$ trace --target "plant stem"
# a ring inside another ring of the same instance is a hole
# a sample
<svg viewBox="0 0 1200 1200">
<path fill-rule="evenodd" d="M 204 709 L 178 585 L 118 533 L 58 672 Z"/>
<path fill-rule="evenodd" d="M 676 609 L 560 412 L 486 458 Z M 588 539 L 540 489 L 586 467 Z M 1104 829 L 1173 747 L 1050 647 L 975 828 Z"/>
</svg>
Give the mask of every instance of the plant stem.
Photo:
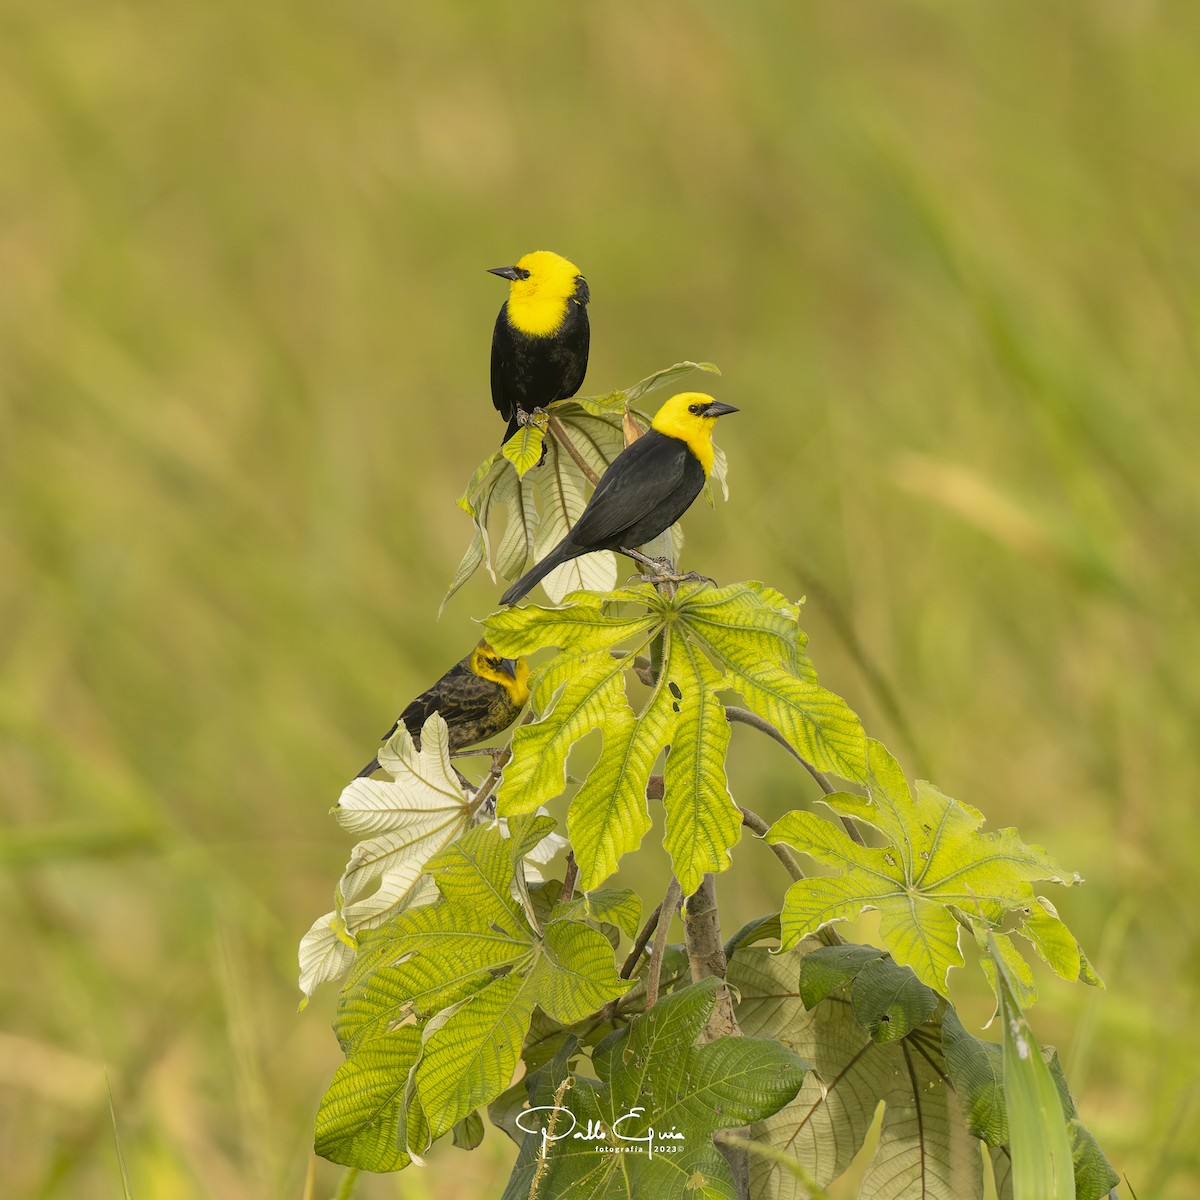
<svg viewBox="0 0 1200 1200">
<path fill-rule="evenodd" d="M 720 932 L 719 913 L 716 899 L 715 876 L 708 872 L 703 878 L 700 886 L 685 902 L 684 913 L 685 943 L 693 982 L 713 976 L 725 980 L 727 964 Z M 721 987 L 702 1040 L 713 1041 L 726 1036 L 739 1036 L 740 1032 L 733 1010 L 732 1000 L 727 987 Z"/>
<path fill-rule="evenodd" d="M 648 916 L 631 949 L 620 971 L 620 977 L 626 979 L 631 978 L 637 964 L 657 925 L 663 905 L 661 901 Z"/>
<path fill-rule="evenodd" d="M 652 1008 L 658 997 L 661 980 L 662 961 L 665 950 L 670 923 L 679 905 L 681 897 L 681 889 L 677 879 L 673 874 L 665 896 L 659 908 L 648 975 L 646 1009 Z"/>
<path fill-rule="evenodd" d="M 745 724 L 760 731 L 785 748 L 789 754 L 804 766 L 821 788 L 825 795 L 832 795 L 838 790 L 832 783 L 827 776 L 795 750 L 780 731 L 772 724 L 749 710 L 733 706 L 726 706 L 725 710 L 728 721 Z M 849 817 L 839 816 L 848 836 L 859 845 L 866 844 L 861 834 Z"/>
<path fill-rule="evenodd" d="M 559 419 L 552 414 L 548 414 L 548 428 L 554 435 L 556 439 L 566 450 L 588 480 L 595 486 L 599 484 L 600 478 L 588 463 L 577 448 Z"/>
<path fill-rule="evenodd" d="M 805 878 L 805 873 L 795 857 L 787 847 L 780 843 L 768 844 L 770 848 L 794 882 Z M 764 837 L 771 827 L 762 817 L 739 804 L 738 808 L 743 818 L 742 823 L 760 838 Z"/>
</svg>

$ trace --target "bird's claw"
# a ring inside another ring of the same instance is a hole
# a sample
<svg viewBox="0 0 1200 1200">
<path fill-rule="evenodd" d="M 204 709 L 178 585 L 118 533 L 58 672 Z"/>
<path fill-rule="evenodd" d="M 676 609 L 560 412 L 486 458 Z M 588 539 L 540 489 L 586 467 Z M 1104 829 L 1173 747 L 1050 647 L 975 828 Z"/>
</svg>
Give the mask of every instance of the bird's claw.
<svg viewBox="0 0 1200 1200">
<path fill-rule="evenodd" d="M 645 573 L 636 574 L 630 577 L 630 582 L 641 582 L 653 585 L 667 583 L 676 585 L 684 583 L 696 583 L 701 582 L 716 586 L 716 581 L 710 577 L 702 575 L 694 571 L 680 574 L 673 571 L 664 569 Z"/>
<path fill-rule="evenodd" d="M 543 419 L 548 419 L 549 414 L 546 409 L 539 406 L 530 411 L 519 408 L 516 409 L 515 416 L 519 426 L 534 425 L 540 425 Z"/>
</svg>

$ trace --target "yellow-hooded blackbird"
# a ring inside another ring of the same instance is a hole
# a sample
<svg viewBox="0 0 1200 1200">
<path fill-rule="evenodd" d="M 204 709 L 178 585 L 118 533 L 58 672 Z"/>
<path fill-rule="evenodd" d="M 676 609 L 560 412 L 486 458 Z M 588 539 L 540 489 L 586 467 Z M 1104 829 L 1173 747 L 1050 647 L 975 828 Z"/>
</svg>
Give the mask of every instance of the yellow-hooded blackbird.
<svg viewBox="0 0 1200 1200">
<path fill-rule="evenodd" d="M 669 528 L 685 512 L 702 489 L 714 461 L 712 434 L 716 418 L 739 410 L 702 393 L 688 392 L 672 396 L 657 412 L 648 431 L 619 454 L 606 471 L 576 524 L 551 552 L 505 592 L 500 603 L 510 605 L 523 597 L 555 567 L 588 553 L 604 549 L 629 553 Z"/>
<path fill-rule="evenodd" d="M 575 394 L 583 382 L 588 360 L 590 331 L 587 309 L 589 288 L 578 267 L 552 251 L 538 250 L 525 255 L 513 266 L 493 268 L 490 272 L 510 281 L 509 295 L 497 316 L 492 343 L 491 382 L 493 405 L 508 422 L 503 441 L 507 441 L 521 425 L 523 415 Z"/>
<path fill-rule="evenodd" d="M 419 749 L 421 728 L 436 710 L 448 725 L 450 751 L 455 751 L 488 739 L 506 729 L 519 714 L 529 696 L 528 682 L 529 668 L 525 658 L 511 659 L 498 656 L 486 640 L 481 640 L 474 649 L 431 687 L 411 702 L 384 736 L 385 743 L 402 723 Z M 368 777 L 379 768 L 378 758 L 374 758 L 358 773 L 357 778 Z"/>
</svg>

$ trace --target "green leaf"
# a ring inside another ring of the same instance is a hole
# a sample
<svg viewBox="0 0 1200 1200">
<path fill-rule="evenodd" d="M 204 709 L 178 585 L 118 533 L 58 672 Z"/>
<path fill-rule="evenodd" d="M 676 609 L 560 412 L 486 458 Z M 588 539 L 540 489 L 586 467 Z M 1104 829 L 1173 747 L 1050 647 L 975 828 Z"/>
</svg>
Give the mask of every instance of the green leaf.
<svg viewBox="0 0 1200 1200">
<path fill-rule="evenodd" d="M 865 777 L 865 767 L 850 762 L 862 757 L 864 741 L 860 723 L 841 700 L 818 686 L 798 623 L 798 606 L 763 584 L 743 582 L 723 589 L 685 584 L 669 597 L 644 583 L 598 595 L 573 593 L 561 607 L 508 609 L 489 618 L 484 627 L 491 644 L 506 654 L 531 654 L 548 645 L 561 648 L 531 679 L 531 708 L 538 719 L 517 731 L 498 797 L 498 812 L 530 812 L 560 794 L 567 782 L 567 756 L 573 744 L 590 731 L 601 733 L 603 751 L 570 806 L 569 827 L 584 887 L 590 889 L 615 869 L 622 854 L 639 845 L 650 824 L 644 787 L 659 753 L 671 744 L 664 772 L 665 843 L 686 894 L 694 891 L 705 873 L 724 870 L 741 833 L 741 814 L 729 795 L 724 763 L 730 737 L 719 692 L 736 688 L 814 763 Z M 631 657 L 646 649 L 656 637 L 661 639 L 660 683 L 639 712 L 629 704 L 621 679 Z M 618 644 L 626 657 L 612 658 Z"/>
<path fill-rule="evenodd" d="M 1039 896 L 1021 923 L 1017 931 L 1031 942 L 1036 952 L 1060 977 L 1069 981 L 1077 980 L 1093 986 L 1104 987 L 1103 982 L 1095 972 L 1074 936 L 1058 916 L 1056 909 L 1048 899 Z"/>
<path fill-rule="evenodd" d="M 684 361 L 658 371 L 627 388 L 596 396 L 575 398 L 568 403 L 577 405 L 592 414 L 621 413 L 647 393 L 674 383 L 696 370 L 717 375 L 722 373 L 713 363 Z M 550 408 L 557 416 L 558 406 L 554 405 Z"/>
<path fill-rule="evenodd" d="M 512 846 L 491 826 L 477 826 L 448 846 L 426 865 L 446 899 L 455 900 L 515 936 L 520 926 L 520 908 L 510 892 L 514 874 Z M 553 826 L 552 819 L 545 817 L 524 828 L 543 837 Z"/>
<path fill-rule="evenodd" d="M 596 477 L 600 477 L 618 454 L 625 448 L 625 439 L 620 416 L 611 412 L 599 415 L 589 412 L 576 399 L 554 403 L 550 410 L 561 430 L 565 433 L 570 445 L 587 464 L 588 468 Z M 553 435 L 557 440 L 561 440 L 556 430 Z"/>
<path fill-rule="evenodd" d="M 982 934 L 980 925 L 975 925 L 976 932 L 982 947 L 986 950 L 990 936 L 994 953 L 1003 960 L 1008 972 L 1009 981 L 1017 1001 L 1023 1010 L 1036 1002 L 1037 996 L 1031 969 L 1010 938 L 1003 933 Z M 989 983 L 998 996 L 998 976 L 992 959 L 986 952 L 981 960 L 981 964 Z"/>
<path fill-rule="evenodd" d="M 881 743 L 868 742 L 870 799 L 844 794 L 825 796 L 825 802 L 838 812 L 873 824 L 892 844 L 885 848 L 859 846 L 841 829 L 804 811 L 788 812 L 766 835 L 769 842 L 786 842 L 837 873 L 800 880 L 789 889 L 782 916 L 784 943 L 787 947 L 828 922 L 855 918 L 867 908 L 881 911 L 881 939 L 899 964 L 911 967 L 921 982 L 946 995 L 948 969 L 963 964 L 958 942 L 960 927 L 953 910 L 984 913 L 991 920 L 1005 911 L 1030 907 L 1034 900 L 1031 881 L 1076 882 L 1039 847 L 1026 845 L 1012 828 L 992 833 L 981 832 L 982 817 L 976 810 L 956 802 L 922 780 L 913 799 L 898 767 Z"/>
<path fill-rule="evenodd" d="M 872 953 L 828 957 L 809 982 L 847 972 L 854 982 L 831 992 L 810 1011 L 805 1008 L 798 982 L 805 953 L 817 947 L 811 940 L 798 950 L 776 954 L 756 946 L 739 952 L 730 964 L 730 983 L 741 997 L 735 1013 L 744 1034 L 777 1039 L 814 1065 L 796 1099 L 751 1130 L 751 1137 L 790 1154 L 803 1171 L 822 1188 L 843 1173 L 862 1147 L 880 1101 L 885 1105 L 879 1140 L 862 1182 L 860 1195 L 895 1199 L 964 1200 L 982 1195 L 982 1170 L 977 1145 L 967 1134 L 954 1092 L 944 1083 L 936 1014 L 898 1039 L 875 1041 L 855 1016 L 852 992 L 866 973 L 866 997 L 880 997 L 884 972 L 896 978 L 905 973 Z M 751 1170 L 751 1194 L 764 1200 L 808 1200 L 807 1186 L 776 1162 L 755 1158 Z M 863 999 L 858 1007 L 879 1013 L 879 1006 Z M 916 1015 L 905 1006 L 907 1024 Z"/>
<path fill-rule="evenodd" d="M 316 1116 L 314 1152 L 333 1162 L 370 1171 L 385 1172 L 399 1170 L 411 1161 L 405 1151 L 403 1095 L 410 1071 L 420 1051 L 420 1030 L 409 1026 L 376 1038 L 337 1070 Z"/>
<path fill-rule="evenodd" d="M 603 727 L 603 748 L 599 759 L 572 801 L 568 815 L 569 836 L 576 855 L 581 886 L 586 890 L 594 888 L 616 869 L 620 856 L 637 847 L 651 826 L 645 791 L 654 762 L 673 735 L 677 718 L 677 708 L 664 671 L 640 715 L 635 716 L 624 699 L 607 711 Z M 669 629 L 664 634 L 670 655 L 671 634 Z"/>
<path fill-rule="evenodd" d="M 966 1124 L 972 1135 L 984 1141 L 989 1147 L 1006 1146 L 1009 1140 L 1007 1115 L 1004 1103 L 1002 1054 L 999 1046 L 981 1039 L 967 1032 L 953 1008 L 947 1007 L 942 1020 L 942 1046 L 948 1074 L 962 1102 Z"/>
<path fill-rule="evenodd" d="M 507 580 L 514 579 L 523 572 L 526 563 L 533 554 L 534 538 L 537 525 L 537 512 L 533 499 L 536 484 L 513 471 L 502 474 L 496 483 L 492 496 L 492 506 L 502 506 L 505 514 L 504 531 L 493 554 L 494 566 L 493 576 L 498 575 Z"/>
<path fill-rule="evenodd" d="M 699 371 L 719 376 L 721 372 L 714 364 L 706 362 L 697 362 L 686 360 L 656 372 L 635 384 L 625 390 L 625 400 L 628 405 L 634 404 L 643 396 L 654 390 L 673 385 L 693 371 Z"/>
<path fill-rule="evenodd" d="M 468 1115 L 453 1128 L 453 1144 L 457 1147 L 468 1151 L 477 1148 L 483 1140 L 485 1133 L 485 1125 L 481 1115 L 476 1111 Z"/>
<path fill-rule="evenodd" d="M 1074 1200 L 1076 1194 L 1071 1144 L 1066 1127 L 1066 1119 L 1054 1080 L 1019 1004 L 1005 957 L 993 945 L 989 951 L 997 977 L 1002 1037 L 1003 1082 L 1008 1116 L 1014 1200 Z"/>
<path fill-rule="evenodd" d="M 749 708 L 777 727 L 796 751 L 817 767 L 857 781 L 865 778 L 865 742 L 861 724 L 844 700 L 818 685 L 798 627 L 798 607 L 762 584 L 742 583 L 718 589 L 695 586 L 680 590 L 679 610 L 681 619 L 709 656 L 724 665 L 730 676 L 725 685 L 740 692 Z"/>
<path fill-rule="evenodd" d="M 512 895 L 526 858 L 543 847 L 554 821 L 532 815 L 472 828 L 428 863 L 442 897 L 435 903 L 413 908 L 362 937 L 358 957 L 344 989 L 335 1028 L 349 1059 L 329 1092 L 334 1133 L 321 1143 L 348 1165 L 381 1171 L 403 1167 L 405 1143 L 420 1151 L 508 1089 L 537 1005 L 550 1030 L 580 1022 L 635 986 L 617 976 L 612 946 L 603 933 L 580 920 L 565 919 L 551 906 L 561 884 L 545 885 L 545 932 L 537 933 Z M 398 1032 L 417 1038 L 402 1078 L 388 1080 L 380 1054 Z M 636 928 L 637 911 L 630 912 L 629 897 L 616 892 L 598 897 L 598 909 Z M 393 1140 L 382 1143 L 377 1110 L 385 1112 Z"/>
<path fill-rule="evenodd" d="M 515 434 L 505 442 L 502 449 L 505 458 L 513 464 L 518 477 L 523 476 L 541 461 L 545 428 L 545 417 L 540 417 L 536 420 L 520 426 Z"/>
<path fill-rule="evenodd" d="M 476 529 L 442 600 L 439 606 L 438 615 L 439 620 L 444 610 L 447 602 L 474 574 L 483 563 L 485 556 L 484 537 L 480 530 Z"/>
<path fill-rule="evenodd" d="M 498 652 L 510 656 L 530 655 L 548 646 L 579 653 L 610 649 L 631 638 L 649 635 L 659 625 L 655 613 L 618 614 L 605 598 L 587 592 L 570 596 L 566 607 L 547 608 L 535 606 L 509 607 L 492 614 L 485 620 L 485 637 Z M 653 589 L 620 593 L 653 603 Z M 536 675 L 530 686 L 537 686 Z"/>
<path fill-rule="evenodd" d="M 384 927 L 364 935 L 354 972 L 343 990 L 334 1029 L 345 1053 L 353 1054 L 362 1043 L 404 1023 L 421 1023 L 488 983 L 496 971 L 529 960 L 534 944 L 525 930 L 514 935 L 494 929 L 487 912 L 472 905 L 432 904 L 410 910 Z"/>
<path fill-rule="evenodd" d="M 550 1016 L 564 1025 L 570 1025 L 625 994 L 634 985 L 617 977 L 611 944 L 600 932 L 581 922 L 561 919 L 552 921 L 546 926 L 540 957 L 530 975 L 538 990 L 538 1005 Z"/>
<path fill-rule="evenodd" d="M 504 773 L 497 797 L 497 811 L 503 815 L 533 811 L 562 792 L 566 784 L 566 757 L 574 743 L 594 729 L 603 727 L 612 712 L 628 707 L 624 695 L 622 661 L 603 653 L 594 653 L 578 659 L 577 666 L 551 709 L 533 723 L 519 727 L 513 739 L 513 756 Z M 536 681 L 532 700 L 541 702 Z"/>
<path fill-rule="evenodd" d="M 949 1075 L 963 1103 L 968 1129 L 988 1146 L 996 1178 L 998 1195 L 1012 1195 L 1012 1159 L 1009 1149 L 1009 1125 L 1005 1102 L 1003 1056 L 1001 1046 L 983 1040 L 967 1032 L 952 1009 L 947 1008 L 942 1020 L 942 1043 Z M 1080 1121 L 1056 1053 L 1051 1052 L 1046 1063 L 1057 1090 L 1071 1144 L 1077 1200 L 1099 1200 L 1118 1184 L 1119 1180 L 1094 1139 Z"/>
<path fill-rule="evenodd" d="M 723 871 L 730 863 L 730 852 L 741 836 L 741 813 L 730 796 L 724 763 L 730 739 L 730 726 L 716 693 L 724 684 L 723 674 L 714 668 L 695 644 L 675 635 L 671 640 L 670 651 L 662 670 L 677 698 L 674 703 L 678 716 L 664 772 L 666 819 L 664 841 L 684 896 L 692 894 L 699 887 L 705 873 Z"/>
<path fill-rule="evenodd" d="M 551 921 L 531 970 L 525 976 L 515 972 L 495 980 L 460 1003 L 427 1037 L 414 1079 L 427 1128 L 426 1144 L 448 1130 L 474 1108 L 491 1102 L 510 1084 L 535 1004 L 566 1025 L 582 1019 L 604 1004 L 624 994 L 633 985 L 617 978 L 611 946 L 599 932 L 579 922 Z"/>
<path fill-rule="evenodd" d="M 800 959 L 799 994 L 806 1008 L 811 1009 L 836 990 L 849 985 L 868 964 L 882 957 L 884 952 L 872 947 L 846 943 L 812 950 Z"/>
<path fill-rule="evenodd" d="M 937 1009 L 939 1002 L 937 994 L 919 981 L 909 968 L 901 967 L 888 957 L 881 957 L 865 964 L 855 977 L 850 989 L 852 1008 L 856 1020 L 866 1028 L 875 1042 L 888 1042 L 902 1038 L 927 1021 Z"/>
<path fill-rule="evenodd" d="M 556 918 L 588 920 L 615 926 L 631 939 L 635 937 L 640 927 L 642 902 L 639 896 L 630 889 L 599 889 L 585 894 L 558 908 L 554 914 Z"/>
<path fill-rule="evenodd" d="M 804 1066 L 792 1053 L 771 1040 L 728 1038 L 706 1045 L 696 1045 L 712 1009 L 719 980 L 713 978 L 672 993 L 597 1047 L 592 1057 L 599 1081 L 566 1075 L 567 1051 L 531 1080 L 529 1104 L 544 1111 L 524 1114 L 523 1123 L 529 1130 L 503 1200 L 527 1200 L 537 1179 L 538 1196 L 569 1196 L 592 1200 L 643 1200 L 647 1196 L 731 1198 L 736 1194 L 728 1165 L 711 1141 L 713 1132 L 765 1117 L 794 1095 L 804 1076 Z M 586 1130 L 596 1131 L 590 1140 L 571 1135 Z"/>
<path fill-rule="evenodd" d="M 418 1141 L 410 1128 L 410 1144 L 420 1152 L 474 1109 L 491 1101 L 511 1082 L 523 1040 L 538 997 L 531 977 L 515 973 L 499 978 L 470 996 L 427 1036 L 414 1079 L 418 1099 L 424 1114 L 422 1136 Z"/>
</svg>

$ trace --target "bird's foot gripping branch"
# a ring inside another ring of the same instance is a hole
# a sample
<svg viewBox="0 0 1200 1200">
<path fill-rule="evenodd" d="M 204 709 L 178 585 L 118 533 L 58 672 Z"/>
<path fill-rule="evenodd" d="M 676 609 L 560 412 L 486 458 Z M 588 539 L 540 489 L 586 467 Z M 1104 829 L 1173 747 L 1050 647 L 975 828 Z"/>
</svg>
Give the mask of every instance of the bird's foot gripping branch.
<svg viewBox="0 0 1200 1200">
<path fill-rule="evenodd" d="M 530 678 L 530 713 L 476 789 L 453 777 L 441 718 L 429 718 L 418 753 L 402 728 L 379 756 L 392 781 L 357 781 L 342 794 L 343 821 L 364 835 L 339 889 L 339 908 L 307 935 L 308 981 L 346 974 L 335 1028 L 346 1056 L 317 1114 L 317 1152 L 364 1170 L 399 1170 L 447 1134 L 468 1149 L 483 1137 L 483 1113 L 521 1146 L 505 1197 L 816 1196 L 858 1154 L 882 1100 L 883 1125 L 859 1192 L 863 1197 L 981 1197 L 987 1163 L 999 1196 L 1102 1196 L 1117 1179 L 1076 1114 L 1056 1056 L 1041 1054 L 1021 1011 L 1035 999 L 1025 948 L 1065 979 L 1100 983 L 1078 944 L 1038 887 L 1079 881 L 1010 828 L 988 833 L 981 814 L 923 782 L 914 786 L 841 698 L 819 685 L 794 603 L 764 583 L 576 592 L 556 607 L 507 608 L 486 620 L 487 641 L 502 656 L 540 656 Z M 800 804 L 771 825 L 731 796 L 726 770 L 733 721 L 768 734 L 803 762 L 832 821 Z M 779 907 L 720 944 L 716 879 L 759 868 L 758 848 L 739 845 L 743 825 L 762 835 L 783 869 Z M 949 970 L 964 964 L 963 943 L 973 947 L 996 993 L 1003 1038 L 994 1044 L 967 1032 L 950 1002 Z M 658 909 L 605 881 L 657 824 L 674 873 Z M 564 805 L 570 856 L 563 882 L 536 874 L 559 845 L 545 806 Z M 846 944 L 832 925 L 877 911 L 880 946 Z M 571 747 L 597 729 L 603 747 L 577 784 L 566 773 Z M 683 946 L 667 941 L 682 899 Z M 494 798 L 498 820 L 483 819 Z"/>
</svg>

